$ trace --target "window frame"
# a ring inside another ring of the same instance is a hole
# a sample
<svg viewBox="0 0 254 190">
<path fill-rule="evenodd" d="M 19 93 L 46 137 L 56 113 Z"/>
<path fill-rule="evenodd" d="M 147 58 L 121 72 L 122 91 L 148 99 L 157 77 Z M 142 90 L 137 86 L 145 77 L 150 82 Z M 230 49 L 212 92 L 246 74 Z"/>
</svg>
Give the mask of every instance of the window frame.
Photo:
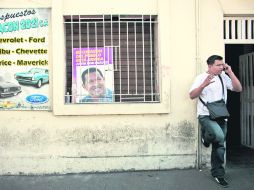
<svg viewBox="0 0 254 190">
<path fill-rule="evenodd" d="M 158 80 L 158 56 L 155 48 L 158 48 L 156 38 L 158 32 L 157 23 L 157 15 L 97 15 L 64 15 L 66 54 L 66 83 L 67 83 L 65 95 L 66 103 L 74 104 L 85 103 L 104 103 L 102 102 L 94 102 L 90 101 L 82 102 L 76 101 L 77 94 L 74 93 L 78 91 L 71 86 L 75 83 L 76 79 L 73 81 L 73 71 L 75 70 L 80 75 L 80 71 L 73 69 L 73 55 L 72 48 L 80 49 L 87 48 L 95 49 L 104 48 L 104 52 L 108 47 L 115 48 L 112 50 L 113 56 L 113 64 L 110 72 L 114 75 L 110 91 L 113 86 L 113 101 L 105 101 L 111 103 L 160 103 L 160 98 Z M 120 38 L 127 38 L 127 42 L 123 41 L 120 42 Z M 102 75 L 106 75 L 103 67 L 98 70 L 102 69 Z M 82 88 L 80 84 L 77 87 L 80 93 Z M 95 33 L 86 34 L 94 29 Z M 121 78 L 124 74 L 128 78 Z M 134 52 L 128 51 L 134 48 Z M 83 67 L 78 69 L 88 69 Z M 110 38 L 106 39 L 109 34 Z M 114 49 L 118 46 L 118 50 Z M 138 52 L 143 52 L 140 54 L 136 53 Z M 89 67 L 97 67 L 97 65 Z M 101 67 L 101 63 L 98 66 Z"/>
<path fill-rule="evenodd" d="M 158 14 L 158 48 L 157 48 L 159 60 L 158 66 L 159 74 L 159 81 L 161 99 L 160 103 L 133 103 L 109 104 L 65 104 L 65 73 L 66 75 L 65 66 L 65 51 L 64 20 L 63 15 L 68 14 L 76 15 L 72 12 L 62 10 L 63 8 L 63 2 L 59 1 L 60 2 L 52 1 L 52 23 L 54 23 L 52 26 L 52 36 L 52 45 L 53 79 L 53 113 L 56 115 L 104 115 L 127 114 L 157 114 L 170 113 L 170 73 L 169 75 L 170 67 L 170 54 L 169 23 L 168 16 L 169 10 L 169 6 L 165 6 L 165 4 L 161 3 L 158 6 L 159 12 L 149 12 L 149 8 L 147 14 Z M 78 12 L 75 14 L 85 14 L 81 12 Z"/>
</svg>

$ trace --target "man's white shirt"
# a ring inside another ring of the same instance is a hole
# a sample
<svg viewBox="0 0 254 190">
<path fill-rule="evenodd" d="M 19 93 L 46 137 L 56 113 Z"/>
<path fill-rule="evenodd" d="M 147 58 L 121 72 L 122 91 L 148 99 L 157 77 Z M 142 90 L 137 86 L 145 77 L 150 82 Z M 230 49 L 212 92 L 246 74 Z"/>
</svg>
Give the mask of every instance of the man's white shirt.
<svg viewBox="0 0 254 190">
<path fill-rule="evenodd" d="M 226 103 L 227 99 L 227 89 L 231 90 L 233 89 L 232 82 L 228 75 L 226 75 L 224 71 L 220 75 L 222 79 L 224 87 L 224 95 L 223 97 L 222 85 L 221 80 L 220 82 L 219 76 L 214 76 L 213 80 L 212 78 L 213 83 L 210 84 L 204 88 L 200 95 L 200 97 L 205 103 L 208 102 L 212 102 L 223 99 L 224 99 Z M 204 81 L 208 76 L 209 74 L 205 72 L 197 76 L 194 82 L 191 87 L 189 92 L 199 87 Z M 197 109 L 197 116 L 202 115 L 209 115 L 207 108 L 198 98 Z"/>
</svg>

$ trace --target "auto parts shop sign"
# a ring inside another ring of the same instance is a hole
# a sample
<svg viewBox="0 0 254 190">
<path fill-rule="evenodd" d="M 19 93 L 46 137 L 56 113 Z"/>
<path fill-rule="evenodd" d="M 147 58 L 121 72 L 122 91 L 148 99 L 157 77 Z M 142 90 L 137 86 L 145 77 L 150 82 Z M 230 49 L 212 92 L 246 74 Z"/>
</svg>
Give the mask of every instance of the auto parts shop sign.
<svg viewBox="0 0 254 190">
<path fill-rule="evenodd" d="M 30 8 L 28 9 L 0 9 L 0 110 L 50 110 L 49 89 L 49 74 L 48 42 L 50 18 L 50 10 L 45 8 L 37 9 Z"/>
</svg>

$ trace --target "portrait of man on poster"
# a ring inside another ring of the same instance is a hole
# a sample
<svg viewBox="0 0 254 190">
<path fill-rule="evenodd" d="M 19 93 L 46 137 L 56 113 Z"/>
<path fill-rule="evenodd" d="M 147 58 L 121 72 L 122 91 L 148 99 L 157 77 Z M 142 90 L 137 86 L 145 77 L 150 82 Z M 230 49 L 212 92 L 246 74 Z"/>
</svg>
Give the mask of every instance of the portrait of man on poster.
<svg viewBox="0 0 254 190">
<path fill-rule="evenodd" d="M 85 97 L 84 95 L 84 97 L 80 99 L 80 103 L 91 102 L 113 102 L 113 95 L 112 90 L 106 87 L 105 78 L 101 70 L 95 67 L 90 67 L 83 71 L 81 77 L 82 81 L 82 85 L 83 89 L 87 92 Z"/>
</svg>

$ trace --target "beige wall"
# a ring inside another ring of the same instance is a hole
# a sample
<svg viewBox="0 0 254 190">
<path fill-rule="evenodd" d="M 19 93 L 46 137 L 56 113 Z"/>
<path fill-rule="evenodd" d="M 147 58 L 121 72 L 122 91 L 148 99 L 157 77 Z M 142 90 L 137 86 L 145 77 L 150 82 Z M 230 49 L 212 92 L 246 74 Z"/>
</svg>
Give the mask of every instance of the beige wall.
<svg viewBox="0 0 254 190">
<path fill-rule="evenodd" d="M 223 9 L 223 13 L 226 15 L 231 15 L 235 16 L 238 15 L 242 16 L 246 16 L 248 15 L 253 16 L 254 12 L 254 1 L 252 0 L 218 0 L 221 5 L 222 9 Z"/>
<path fill-rule="evenodd" d="M 93 3 L 97 6 L 92 6 L 91 1 L 86 0 L 58 1 L 24 1 L 21 7 L 52 7 L 52 26 L 51 47 L 52 51 L 50 67 L 51 71 L 51 96 L 54 106 L 53 112 L 41 111 L 0 111 L 1 116 L 0 125 L 0 174 L 21 174 L 72 173 L 95 171 L 163 169 L 196 167 L 198 144 L 198 127 L 195 112 L 195 102 L 190 100 L 188 96 L 188 91 L 196 73 L 205 69 L 204 60 L 212 53 L 223 54 L 223 44 L 221 26 L 223 13 L 219 1 L 203 0 L 141 0 L 137 1 L 115 0 L 94 0 Z M 94 112 L 105 109 L 112 113 L 117 109 L 129 114 L 111 114 L 104 115 L 83 112 L 84 106 L 78 108 L 74 106 L 67 107 L 63 104 L 64 80 L 64 66 L 63 25 L 62 14 L 108 14 L 110 13 L 119 14 L 158 14 L 159 26 L 159 51 L 160 59 L 162 103 L 158 107 L 141 106 L 133 104 L 122 105 L 98 106 L 92 108 Z M 10 7 L 9 1 L 0 1 L 0 6 L 5 7 Z M 149 114 L 145 114 L 147 108 L 153 109 Z M 208 14 L 212 8 L 215 14 Z M 18 1 L 13 1 L 12 5 L 16 5 Z"/>
<path fill-rule="evenodd" d="M 224 56 L 224 51 L 223 28 L 223 12 L 221 7 L 219 1 L 215 1 L 207 0 L 200 0 L 199 11 L 199 24 L 198 31 L 199 35 L 198 50 L 197 73 L 204 72 L 207 68 L 206 59 L 211 55 L 217 54 L 218 55 Z M 201 167 L 210 166 L 210 158 L 211 146 L 209 149 L 205 148 L 199 144 L 199 164 Z"/>
</svg>

